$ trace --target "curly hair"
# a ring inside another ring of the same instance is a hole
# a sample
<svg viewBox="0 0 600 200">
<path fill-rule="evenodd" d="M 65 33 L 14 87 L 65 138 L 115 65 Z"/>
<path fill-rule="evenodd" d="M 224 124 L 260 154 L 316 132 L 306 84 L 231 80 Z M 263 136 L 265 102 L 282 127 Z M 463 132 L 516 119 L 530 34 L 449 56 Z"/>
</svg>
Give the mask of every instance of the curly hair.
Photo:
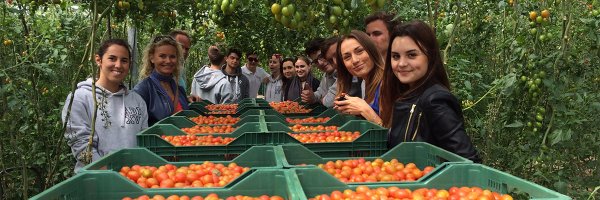
<svg viewBox="0 0 600 200">
<path fill-rule="evenodd" d="M 142 67 L 140 68 L 139 79 L 140 81 L 148 77 L 152 72 L 155 68 L 154 64 L 150 61 L 157 48 L 161 46 L 168 45 L 174 46 L 176 49 L 176 54 L 177 60 L 176 67 L 172 75 L 176 81 L 179 79 L 179 74 L 181 70 L 183 61 L 183 50 L 180 44 L 176 41 L 170 36 L 157 36 L 153 38 L 152 42 L 147 45 L 144 50 L 142 61 Z"/>
</svg>

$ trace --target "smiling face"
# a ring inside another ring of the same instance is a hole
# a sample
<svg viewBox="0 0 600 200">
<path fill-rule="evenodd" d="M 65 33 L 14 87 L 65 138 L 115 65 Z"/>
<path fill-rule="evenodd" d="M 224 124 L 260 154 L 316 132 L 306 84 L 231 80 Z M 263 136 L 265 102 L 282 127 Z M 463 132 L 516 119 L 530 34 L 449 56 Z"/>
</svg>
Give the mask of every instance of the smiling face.
<svg viewBox="0 0 600 200">
<path fill-rule="evenodd" d="M 354 38 L 351 38 L 346 40 L 342 41 L 340 48 L 342 59 L 345 66 L 349 73 L 355 76 L 365 79 L 368 75 L 370 71 L 374 68 L 374 64 L 369 55 L 363 46 Z"/>
<path fill-rule="evenodd" d="M 392 70 L 395 75 L 399 80 L 402 84 L 408 84 L 410 88 L 414 88 L 414 84 L 419 80 L 425 76 L 428 70 L 428 59 L 426 55 L 419 47 L 411 37 L 404 36 L 394 38 L 393 42 L 391 46 L 391 62 Z"/>
<path fill-rule="evenodd" d="M 336 52 L 337 43 L 333 43 L 328 49 L 326 53 L 324 58 L 327 65 L 324 67 L 324 71 L 327 73 L 332 73 L 334 72 L 336 68 L 335 66 L 337 65 L 336 62 L 335 56 Z"/>
<path fill-rule="evenodd" d="M 287 61 L 283 63 L 283 74 L 286 78 L 291 79 L 294 75 L 295 77 L 296 71 L 295 73 L 294 63 L 291 61 Z"/>
<path fill-rule="evenodd" d="M 296 63 L 294 64 L 296 73 L 297 76 L 302 79 L 307 77 L 307 76 L 309 73 L 311 68 L 310 65 L 303 60 L 301 59 L 297 59 Z"/>
<path fill-rule="evenodd" d="M 128 50 L 124 47 L 119 45 L 114 44 L 107 48 L 107 49 L 103 56 L 96 55 L 95 59 L 100 69 L 99 76 L 99 82 L 105 83 L 113 85 L 120 85 L 128 74 L 130 61 L 129 54 Z"/>
<path fill-rule="evenodd" d="M 163 45 L 155 48 L 155 50 L 151 57 L 151 63 L 153 63 L 156 70 L 159 74 L 167 76 L 171 76 L 176 69 L 177 67 L 177 50 L 175 46 L 169 45 Z"/>
</svg>

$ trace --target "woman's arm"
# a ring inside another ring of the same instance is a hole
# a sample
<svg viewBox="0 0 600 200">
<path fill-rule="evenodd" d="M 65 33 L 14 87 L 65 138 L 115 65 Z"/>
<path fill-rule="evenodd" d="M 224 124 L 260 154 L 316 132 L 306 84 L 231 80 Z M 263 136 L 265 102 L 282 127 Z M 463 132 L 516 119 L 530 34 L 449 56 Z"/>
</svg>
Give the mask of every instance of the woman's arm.
<svg viewBox="0 0 600 200">
<path fill-rule="evenodd" d="M 464 128 L 464 121 L 458 100 L 448 91 L 434 93 L 422 99 L 424 115 L 428 124 L 430 132 L 438 145 L 442 148 L 474 161 L 475 162 L 481 162 L 480 158 Z"/>
</svg>

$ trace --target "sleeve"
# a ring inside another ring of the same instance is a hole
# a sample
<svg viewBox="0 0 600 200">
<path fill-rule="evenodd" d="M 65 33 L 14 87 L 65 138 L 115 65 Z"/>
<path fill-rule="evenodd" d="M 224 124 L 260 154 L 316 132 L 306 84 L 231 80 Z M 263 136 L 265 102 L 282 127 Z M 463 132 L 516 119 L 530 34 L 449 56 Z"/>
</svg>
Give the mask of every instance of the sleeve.
<svg viewBox="0 0 600 200">
<path fill-rule="evenodd" d="M 141 128 L 140 132 L 148 127 L 148 118 L 149 116 L 147 108 L 145 101 L 139 104 L 142 110 L 144 113 L 142 115 Z M 143 101 L 143 99 L 141 100 Z"/>
<path fill-rule="evenodd" d="M 464 128 L 464 122 L 461 109 L 457 99 L 450 93 L 446 91 L 442 92 L 437 92 L 422 99 L 424 102 L 423 108 L 430 132 L 433 138 L 440 147 L 476 162 L 482 162 L 478 154 Z"/>
<path fill-rule="evenodd" d="M 192 80 L 192 82 L 190 88 L 190 93 L 191 95 L 200 96 L 198 91 L 197 91 L 199 88 L 199 86 L 197 86 L 198 83 L 194 77 Z"/>
<path fill-rule="evenodd" d="M 243 77 L 242 91 L 244 91 L 246 92 L 243 92 L 242 97 L 240 100 L 242 99 L 249 98 L 249 80 L 245 77 Z"/>
<path fill-rule="evenodd" d="M 149 101 L 150 96 L 147 84 L 146 85 L 146 81 L 142 81 L 136 85 L 133 90 L 138 94 L 141 96 L 144 101 L 146 105 L 147 108 L 150 102 Z"/>
<path fill-rule="evenodd" d="M 333 107 L 333 103 L 335 98 L 335 96 L 337 93 L 337 79 L 336 82 L 330 87 L 329 88 L 326 95 L 323 97 L 322 101 L 323 105 L 330 108 Z"/>
<path fill-rule="evenodd" d="M 328 88 L 325 87 L 326 85 L 327 78 L 325 77 L 323 77 L 320 82 L 319 87 L 318 87 L 316 92 L 314 92 L 314 94 L 315 98 L 319 101 L 322 101 L 322 99 L 326 94 L 328 92 Z"/>
<path fill-rule="evenodd" d="M 62 112 L 62 118 L 63 124 L 66 120 L 67 126 L 64 135 L 66 139 L 68 144 L 71 148 L 72 153 L 78 162 L 81 162 L 80 154 L 86 150 L 89 142 L 89 138 L 91 134 L 91 117 L 93 113 L 93 110 L 88 110 L 88 108 L 81 99 L 77 99 L 77 95 L 74 99 L 70 110 L 70 114 L 67 120 L 67 115 L 69 111 L 69 103 L 73 95 L 69 94 L 65 102 Z M 96 133 L 93 138 L 92 152 L 93 160 L 95 160 L 101 157 L 98 152 L 97 146 L 98 142 L 98 137 Z"/>
</svg>

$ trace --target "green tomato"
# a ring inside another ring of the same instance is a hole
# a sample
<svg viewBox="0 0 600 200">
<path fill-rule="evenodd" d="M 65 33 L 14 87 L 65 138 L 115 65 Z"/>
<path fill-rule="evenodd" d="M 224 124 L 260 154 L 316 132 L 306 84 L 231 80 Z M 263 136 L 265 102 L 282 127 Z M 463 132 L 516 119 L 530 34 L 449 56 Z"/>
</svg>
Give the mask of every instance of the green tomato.
<svg viewBox="0 0 600 200">
<path fill-rule="evenodd" d="M 337 17 L 335 15 L 331 15 L 329 19 L 329 22 L 332 24 L 336 24 L 337 20 Z"/>
<path fill-rule="evenodd" d="M 544 125 L 540 122 L 536 122 L 535 126 L 536 124 L 536 127 L 541 128 L 542 128 L 542 125 Z"/>
<path fill-rule="evenodd" d="M 535 79 L 534 83 L 537 85 L 541 84 L 542 80 L 540 78 L 536 78 L 538 79 Z"/>
<path fill-rule="evenodd" d="M 536 21 L 539 25 L 540 24 L 543 22 L 543 17 L 541 16 L 537 16 Z"/>
<path fill-rule="evenodd" d="M 525 76 L 521 76 L 521 81 L 525 82 L 526 80 L 527 82 L 527 77 Z"/>
<path fill-rule="evenodd" d="M 529 30 L 530 34 L 532 35 L 536 35 L 537 33 L 537 28 L 533 28 Z"/>
<path fill-rule="evenodd" d="M 341 16 L 343 13 L 342 9 L 338 6 L 334 6 L 332 7 L 331 8 L 331 12 L 332 14 L 337 16 Z"/>
<path fill-rule="evenodd" d="M 543 121 L 544 117 L 540 114 L 542 113 L 538 113 L 536 116 L 536 120 L 539 122 Z"/>
<path fill-rule="evenodd" d="M 527 127 L 532 127 L 533 125 L 533 123 L 531 122 L 527 122 Z"/>
</svg>

